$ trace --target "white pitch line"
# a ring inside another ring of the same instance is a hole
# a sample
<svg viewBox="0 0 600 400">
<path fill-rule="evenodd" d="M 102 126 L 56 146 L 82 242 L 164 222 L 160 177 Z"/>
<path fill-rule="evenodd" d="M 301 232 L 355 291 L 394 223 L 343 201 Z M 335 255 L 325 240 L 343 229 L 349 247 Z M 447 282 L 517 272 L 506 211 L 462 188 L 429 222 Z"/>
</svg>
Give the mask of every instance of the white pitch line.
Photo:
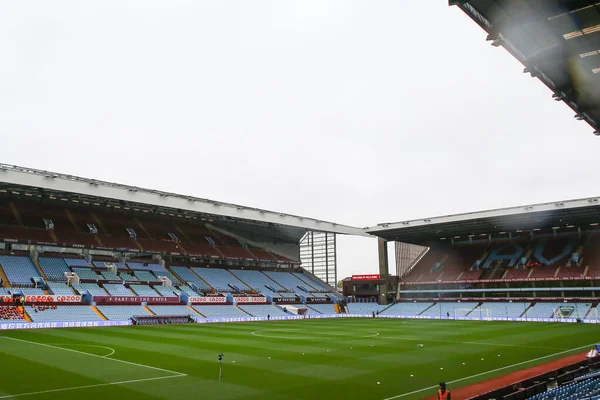
<svg viewBox="0 0 600 400">
<path fill-rule="evenodd" d="M 187 375 L 181 374 L 183 375 L 173 375 L 161 377 L 149 378 L 132 380 L 115 382 L 72 387 L 40 391 L 24 393 L 9 395 L 0 396 L 0 399 L 4 399 L 13 398 L 43 394 L 59 392 L 76 390 L 93 388 L 106 386 L 127 384 L 141 382 L 166 379 L 177 378 L 182 377 Z"/>
<path fill-rule="evenodd" d="M 561 350 L 561 348 L 553 347 L 534 346 L 505 344 L 486 342 L 460 341 L 443 340 L 429 339 L 418 338 L 400 337 L 386 337 L 380 336 L 380 339 L 404 340 L 407 341 L 433 342 L 445 343 L 458 344 L 468 344 L 490 346 L 511 347 L 534 348 L 552 350 Z"/>
<path fill-rule="evenodd" d="M 477 374 L 462 378 L 447 382 L 449 384 L 456 383 L 474 378 L 507 369 L 541 360 L 574 351 L 590 347 L 595 345 L 595 343 L 559 352 L 525 361 L 514 364 L 491 370 Z M 436 384 L 435 386 L 431 386 L 410 392 L 398 395 L 384 399 L 385 400 L 392 400 L 397 399 L 428 390 L 430 390 L 438 387 Z"/>
<path fill-rule="evenodd" d="M 112 348 L 105 346 L 94 345 L 84 344 L 73 344 L 53 343 L 49 343 L 49 345 L 52 345 L 60 347 L 63 346 L 87 347 L 101 348 L 106 349 L 112 351 L 108 354 L 101 356 L 104 357 L 109 357 L 115 353 L 116 351 Z"/>
<path fill-rule="evenodd" d="M 185 376 L 185 374 L 178 372 L 160 368 L 142 364 L 117 359 L 113 358 L 109 358 L 106 356 L 102 356 L 66 348 L 64 348 L 47 344 L 9 337 L 10 336 L 2 336 L 2 338 L 36 345 L 65 351 L 72 352 L 89 356 L 113 361 L 136 366 L 160 371 L 178 375 Z"/>
</svg>

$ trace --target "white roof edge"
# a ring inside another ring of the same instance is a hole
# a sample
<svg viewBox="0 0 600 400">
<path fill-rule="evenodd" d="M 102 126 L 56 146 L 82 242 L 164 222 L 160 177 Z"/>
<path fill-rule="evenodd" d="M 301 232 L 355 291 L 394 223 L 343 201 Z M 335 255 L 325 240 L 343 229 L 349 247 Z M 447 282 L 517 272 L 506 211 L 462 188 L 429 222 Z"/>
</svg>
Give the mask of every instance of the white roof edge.
<svg viewBox="0 0 600 400">
<path fill-rule="evenodd" d="M 371 236 L 362 229 L 354 227 L 316 219 L 249 207 L 191 196 L 109 182 L 70 175 L 0 163 L 0 182 L 79 194 L 98 197 L 139 203 L 227 217 L 265 222 L 302 228 L 313 231 L 320 231 L 359 236 Z"/>
<path fill-rule="evenodd" d="M 600 204 L 600 196 L 580 199 L 557 201 L 539 204 L 512 207 L 489 210 L 426 218 L 389 223 L 381 223 L 376 226 L 365 228 L 365 231 L 374 233 L 389 230 L 416 227 L 444 223 L 461 222 L 475 219 L 501 217 L 556 210 L 563 209 L 569 209 L 592 206 Z"/>
</svg>

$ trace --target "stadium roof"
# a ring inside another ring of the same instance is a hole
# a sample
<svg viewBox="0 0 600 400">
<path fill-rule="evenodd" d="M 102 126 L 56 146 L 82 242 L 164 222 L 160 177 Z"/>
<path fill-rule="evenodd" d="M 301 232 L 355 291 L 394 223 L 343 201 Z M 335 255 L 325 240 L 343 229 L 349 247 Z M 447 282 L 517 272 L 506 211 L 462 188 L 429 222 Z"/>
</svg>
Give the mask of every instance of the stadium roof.
<svg viewBox="0 0 600 400">
<path fill-rule="evenodd" d="M 584 120 L 593 127 L 595 135 L 600 135 L 600 2 L 583 0 L 450 0 L 449 4 L 458 6 L 488 33 L 487 39 L 495 46 L 502 46 L 525 66 L 524 72 L 538 78 L 555 93 L 551 96 L 558 101 L 563 101 L 572 108 L 577 119 Z"/>
<path fill-rule="evenodd" d="M 45 195 L 85 203 L 101 205 L 107 204 L 116 208 L 130 207 L 155 212 L 165 212 L 169 215 L 182 217 L 192 215 L 209 220 L 217 220 L 223 223 L 250 222 L 269 231 L 277 230 L 283 236 L 294 238 L 302 237 L 305 231 L 317 231 L 351 235 L 368 236 L 362 229 L 316 219 L 260 209 L 173 193 L 84 178 L 76 176 L 4 164 L 0 164 L 0 190 L 21 194 L 23 192 L 27 195 L 38 194 L 42 191 Z"/>
<path fill-rule="evenodd" d="M 598 226 L 600 222 L 600 197 L 589 198 L 491 210 L 485 211 L 451 215 L 392 223 L 383 223 L 371 228 L 365 228 L 369 233 L 387 240 L 426 245 L 442 238 L 466 238 L 479 235 L 544 231 L 556 229 L 562 231 L 574 230 L 578 228 L 585 229 Z"/>
</svg>

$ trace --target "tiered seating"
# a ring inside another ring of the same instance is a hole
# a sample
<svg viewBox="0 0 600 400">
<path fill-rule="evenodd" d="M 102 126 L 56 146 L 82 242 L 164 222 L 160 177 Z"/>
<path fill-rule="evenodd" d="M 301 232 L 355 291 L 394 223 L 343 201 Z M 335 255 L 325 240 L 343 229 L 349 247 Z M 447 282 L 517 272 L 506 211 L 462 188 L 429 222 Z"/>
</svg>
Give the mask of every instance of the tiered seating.
<svg viewBox="0 0 600 400">
<path fill-rule="evenodd" d="M 432 306 L 431 302 L 424 303 L 414 302 L 410 303 L 406 302 L 400 302 L 402 303 L 397 303 L 392 306 L 384 311 L 380 312 L 384 315 L 394 315 L 415 316 L 419 315 L 428 308 Z"/>
<path fill-rule="evenodd" d="M 222 254 L 214 247 L 210 245 L 207 239 L 211 237 L 211 232 L 206 229 L 203 225 L 180 223 L 176 227 L 181 228 L 174 232 L 182 242 L 183 247 L 185 248 L 189 255 L 196 256 L 222 257 Z M 183 231 L 183 234 L 179 234 Z"/>
<path fill-rule="evenodd" d="M 56 295 L 74 295 L 75 293 L 68 285 L 64 283 L 54 282 L 48 282 L 47 284 L 50 293 Z"/>
<path fill-rule="evenodd" d="M 71 321 L 101 321 L 103 320 L 99 315 L 94 312 L 90 306 L 81 305 L 77 305 L 73 306 L 59 306 L 55 309 L 47 309 L 43 311 L 35 312 L 30 312 L 29 315 L 33 322 Z"/>
<path fill-rule="evenodd" d="M 151 315 L 141 306 L 97 306 L 98 310 L 109 320 L 116 320 L 120 321 L 129 320 L 132 316 L 145 315 Z"/>
<path fill-rule="evenodd" d="M 450 317 L 460 317 L 465 316 L 473 310 L 479 303 L 473 302 L 459 302 L 445 303 L 441 302 L 434 305 L 426 310 L 420 315 L 432 317 L 445 317 L 449 314 Z"/>
<path fill-rule="evenodd" d="M 233 285 L 237 287 L 241 290 L 250 290 L 250 288 L 245 285 L 233 275 L 226 270 L 215 268 L 197 268 L 195 267 L 191 269 L 207 283 L 218 291 L 233 291 L 234 289 L 228 285 Z"/>
<path fill-rule="evenodd" d="M 307 306 L 307 308 L 310 312 L 311 309 L 320 314 L 335 314 L 336 312 L 334 308 L 333 304 L 311 304 Z"/>
<path fill-rule="evenodd" d="M 349 314 L 372 314 L 373 312 L 377 312 L 382 310 L 388 306 L 380 305 L 373 302 L 371 303 L 348 303 Z"/>
<path fill-rule="evenodd" d="M 64 261 L 69 267 L 90 267 L 89 263 L 85 260 L 83 259 L 79 259 L 65 258 Z"/>
<path fill-rule="evenodd" d="M 44 273 L 50 281 L 66 281 L 65 273 L 69 273 L 71 272 L 69 268 L 62 258 L 58 258 L 38 257 L 38 261 L 41 268 Z"/>
<path fill-rule="evenodd" d="M 311 286 L 301 280 L 291 273 L 287 272 L 280 272 L 266 271 L 263 273 L 275 281 L 281 286 L 293 292 L 299 293 L 301 292 L 298 286 L 301 286 L 309 290 L 316 290 Z"/>
<path fill-rule="evenodd" d="M 184 286 L 180 286 L 179 288 L 181 291 L 189 296 L 197 296 L 198 294 L 190 287 L 186 285 Z"/>
<path fill-rule="evenodd" d="M 141 296 L 160 296 L 160 294 L 151 287 L 146 285 L 130 285 L 130 288 L 136 295 Z"/>
<path fill-rule="evenodd" d="M 485 302 L 477 309 L 467 316 L 474 317 L 500 317 L 517 318 L 521 316 L 525 311 L 529 307 L 530 303 L 520 302 Z M 480 312 L 476 311 L 480 309 Z"/>
<path fill-rule="evenodd" d="M 85 283 L 81 284 L 73 284 L 72 287 L 78 292 L 83 295 L 85 291 L 89 291 L 92 296 L 107 296 L 109 295 L 105 290 L 94 283 Z"/>
<path fill-rule="evenodd" d="M 130 282 L 134 281 L 138 281 L 138 278 L 137 278 L 129 273 L 122 273 L 118 276 L 124 281 Z"/>
<path fill-rule="evenodd" d="M 579 303 L 549 302 L 551 303 L 543 302 L 537 302 L 534 306 L 527 310 L 525 316 L 529 318 L 550 318 L 555 317 L 555 310 L 561 307 L 575 307 L 574 312 L 569 316 L 572 318 L 584 318 L 587 314 L 591 306 L 591 303 Z"/>
<path fill-rule="evenodd" d="M 576 382 L 572 382 L 566 385 L 561 386 L 528 398 L 528 400 L 568 400 L 591 399 L 596 400 L 600 394 L 600 378 L 595 377 L 593 378 L 580 380 Z"/>
<path fill-rule="evenodd" d="M 173 287 L 158 286 L 154 286 L 154 290 L 156 290 L 161 296 L 170 297 L 175 296 L 174 292 L 176 293 L 180 292 Z"/>
<path fill-rule="evenodd" d="M 121 279 L 118 275 L 113 272 L 108 271 L 104 271 L 100 274 L 105 278 L 103 279 L 115 281 L 120 281 Z"/>
<path fill-rule="evenodd" d="M 13 306 L 0 306 L 0 321 L 22 322 L 26 322 L 24 314 L 21 308 Z"/>
<path fill-rule="evenodd" d="M 232 273 L 247 285 L 257 292 L 272 292 L 265 286 L 268 285 L 277 289 L 285 289 L 279 285 L 262 273 L 262 272 L 254 270 L 228 270 Z"/>
<path fill-rule="evenodd" d="M 191 282 L 198 286 L 200 290 L 210 290 L 211 288 L 204 283 L 199 277 L 186 267 L 176 266 L 171 267 L 172 271 L 180 277 L 183 282 Z"/>
<path fill-rule="evenodd" d="M 20 289 L 25 296 L 38 296 L 43 295 L 45 294 L 42 289 L 38 288 L 22 288 L 24 289 Z"/>
<path fill-rule="evenodd" d="M 176 315 L 190 315 L 200 317 L 196 314 L 186 306 L 180 305 L 168 305 L 166 306 L 147 306 L 154 314 L 161 316 Z"/>
<path fill-rule="evenodd" d="M 96 272 L 88 268 L 73 268 L 73 272 L 75 272 L 80 279 L 95 280 L 97 280 L 101 278 Z"/>
<path fill-rule="evenodd" d="M 108 263 L 110 263 L 114 264 L 117 268 L 118 270 L 127 269 L 128 269 L 126 264 L 121 262 L 115 262 L 117 261 L 112 262 L 106 261 L 94 261 L 93 263 L 95 267 L 102 268 L 106 268 Z"/>
<path fill-rule="evenodd" d="M 134 262 L 128 262 L 127 264 L 130 269 L 140 270 L 144 270 L 153 272 L 156 277 L 164 276 L 168 278 L 172 281 L 173 285 L 177 285 L 180 283 L 178 279 L 162 266 L 159 264 L 146 263 Z M 160 279 L 156 279 L 157 281 Z"/>
<path fill-rule="evenodd" d="M 282 316 L 289 315 L 282 310 L 272 305 L 239 305 L 239 308 L 253 316 L 260 317 L 265 317 L 269 315 L 272 316 Z"/>
<path fill-rule="evenodd" d="M 193 308 L 199 312 L 207 318 L 227 318 L 248 317 L 248 315 L 236 307 L 231 305 L 216 305 L 212 306 L 193 306 Z"/>
<path fill-rule="evenodd" d="M 149 282 L 159 281 L 160 280 L 156 277 L 155 277 L 153 273 L 148 271 L 135 271 L 134 274 L 136 278 L 140 281 Z M 120 275 L 123 276 L 123 274 Z"/>
<path fill-rule="evenodd" d="M 556 272 L 556 267 L 550 266 L 539 266 L 531 269 L 533 270 L 529 276 L 529 278 L 551 278 L 555 276 Z"/>
<path fill-rule="evenodd" d="M 585 273 L 586 267 L 568 267 L 564 266 L 560 268 L 558 272 L 557 277 L 562 278 L 568 277 L 573 278 L 583 277 Z"/>
<path fill-rule="evenodd" d="M 324 282 L 317 279 L 311 275 L 304 273 L 292 273 L 292 275 L 293 275 L 302 281 L 303 281 L 317 290 L 331 293 L 333 291 L 331 287 L 324 283 Z"/>
<path fill-rule="evenodd" d="M 509 269 L 504 277 L 504 279 L 524 279 L 528 277 L 531 271 L 529 268 L 516 268 L 512 269 Z"/>
<path fill-rule="evenodd" d="M 254 247 L 249 247 L 249 251 L 256 257 L 254 258 L 261 261 L 272 262 L 277 260 L 266 250 L 260 248 Z"/>
<path fill-rule="evenodd" d="M 9 282 L 14 286 L 34 286 L 32 278 L 36 277 L 40 277 L 40 274 L 35 266 L 29 258 L 24 256 L 0 256 L 0 265 L 3 269 Z"/>
<path fill-rule="evenodd" d="M 134 296 L 134 293 L 124 286 L 120 284 L 107 284 L 103 285 L 104 289 L 112 296 Z"/>
</svg>

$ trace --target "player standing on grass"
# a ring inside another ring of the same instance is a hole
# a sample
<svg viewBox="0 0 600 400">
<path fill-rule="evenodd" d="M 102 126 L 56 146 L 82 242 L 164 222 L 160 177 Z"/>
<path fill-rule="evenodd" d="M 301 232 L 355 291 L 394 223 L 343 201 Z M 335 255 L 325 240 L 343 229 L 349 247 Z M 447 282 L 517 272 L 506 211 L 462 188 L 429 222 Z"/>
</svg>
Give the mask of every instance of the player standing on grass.
<svg viewBox="0 0 600 400">
<path fill-rule="evenodd" d="M 439 384 L 440 388 L 438 391 L 438 399 L 441 400 L 451 400 L 451 395 L 450 391 L 446 389 L 446 383 L 444 382 L 442 382 Z"/>
</svg>

